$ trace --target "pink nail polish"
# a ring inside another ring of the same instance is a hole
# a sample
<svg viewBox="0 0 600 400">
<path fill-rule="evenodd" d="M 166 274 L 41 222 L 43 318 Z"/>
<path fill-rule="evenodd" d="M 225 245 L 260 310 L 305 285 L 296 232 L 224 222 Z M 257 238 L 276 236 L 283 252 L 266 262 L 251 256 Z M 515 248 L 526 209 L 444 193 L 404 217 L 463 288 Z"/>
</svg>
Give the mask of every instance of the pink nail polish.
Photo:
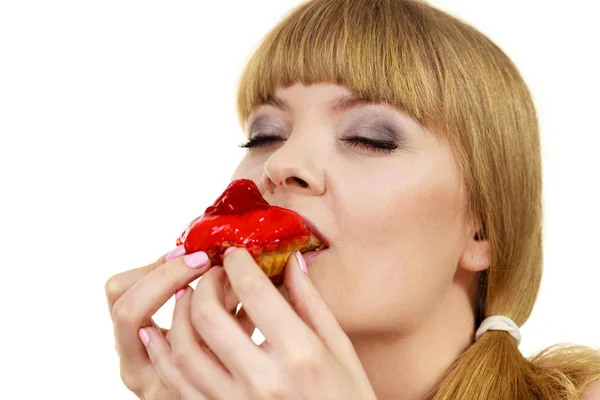
<svg viewBox="0 0 600 400">
<path fill-rule="evenodd" d="M 184 256 L 184 261 L 190 268 L 197 269 L 207 265 L 209 260 L 209 259 L 206 253 L 202 251 L 201 251 L 193 253 Z"/>
<path fill-rule="evenodd" d="M 302 255 L 298 250 L 295 255 L 300 268 L 304 273 L 307 273 L 307 265 Z"/>
<path fill-rule="evenodd" d="M 232 247 L 234 246 L 230 247 L 229 247 L 225 250 L 224 255 L 225 256 L 230 253 L 236 249 L 236 247 Z"/>
<path fill-rule="evenodd" d="M 144 328 L 140 328 L 142 329 L 139 329 L 138 334 L 140 338 L 140 339 L 144 345 L 145 346 L 147 346 L 149 342 L 149 335 L 145 329 Z"/>
<path fill-rule="evenodd" d="M 176 258 L 183 256 L 185 253 L 185 249 L 183 245 L 180 245 L 171 251 L 165 258 L 165 262 L 168 262 Z"/>
<path fill-rule="evenodd" d="M 176 292 L 175 296 L 176 300 L 178 300 L 185 294 L 186 290 L 185 287 L 184 289 L 180 289 L 180 290 Z"/>
</svg>

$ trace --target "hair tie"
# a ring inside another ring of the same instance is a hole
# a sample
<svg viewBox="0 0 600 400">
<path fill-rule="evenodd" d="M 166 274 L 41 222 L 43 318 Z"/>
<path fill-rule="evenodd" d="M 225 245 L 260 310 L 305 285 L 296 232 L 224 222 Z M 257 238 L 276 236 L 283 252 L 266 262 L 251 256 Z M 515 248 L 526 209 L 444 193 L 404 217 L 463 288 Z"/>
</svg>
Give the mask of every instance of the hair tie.
<svg viewBox="0 0 600 400">
<path fill-rule="evenodd" d="M 479 327 L 476 332 L 475 338 L 476 342 L 485 332 L 492 330 L 501 331 L 505 331 L 509 333 L 516 341 L 517 346 L 519 346 L 521 340 L 521 336 L 519 328 L 517 324 L 509 318 L 504 316 L 498 315 L 488 317 L 483 321 Z"/>
</svg>

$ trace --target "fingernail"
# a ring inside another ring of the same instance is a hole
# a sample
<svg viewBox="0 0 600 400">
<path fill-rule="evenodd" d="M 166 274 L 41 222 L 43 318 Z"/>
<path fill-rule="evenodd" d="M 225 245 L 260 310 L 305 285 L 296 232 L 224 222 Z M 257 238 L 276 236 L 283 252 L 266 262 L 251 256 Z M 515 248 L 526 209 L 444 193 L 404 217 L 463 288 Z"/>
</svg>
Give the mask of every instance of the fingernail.
<svg viewBox="0 0 600 400">
<path fill-rule="evenodd" d="M 306 262 L 303 257 L 299 251 L 297 251 L 295 255 L 300 268 L 304 273 L 307 273 L 307 266 Z"/>
<path fill-rule="evenodd" d="M 196 269 L 204 266 L 208 264 L 209 259 L 206 253 L 202 251 L 200 251 L 184 256 L 184 262 L 190 267 Z"/>
<path fill-rule="evenodd" d="M 176 300 L 178 300 L 185 294 L 186 290 L 185 287 L 184 289 L 180 289 L 180 290 L 176 292 L 175 296 Z"/>
<path fill-rule="evenodd" d="M 171 251 L 165 258 L 165 262 L 168 262 L 176 258 L 183 256 L 185 253 L 185 248 L 182 244 Z"/>
<path fill-rule="evenodd" d="M 138 334 L 140 338 L 140 339 L 144 345 L 145 346 L 147 346 L 149 342 L 149 335 L 145 329 L 144 328 L 140 328 L 142 329 L 139 329 Z"/>
<path fill-rule="evenodd" d="M 225 250 L 224 255 L 225 256 L 230 253 L 236 249 L 236 247 L 232 247 L 234 246 L 230 247 L 229 247 Z"/>
</svg>

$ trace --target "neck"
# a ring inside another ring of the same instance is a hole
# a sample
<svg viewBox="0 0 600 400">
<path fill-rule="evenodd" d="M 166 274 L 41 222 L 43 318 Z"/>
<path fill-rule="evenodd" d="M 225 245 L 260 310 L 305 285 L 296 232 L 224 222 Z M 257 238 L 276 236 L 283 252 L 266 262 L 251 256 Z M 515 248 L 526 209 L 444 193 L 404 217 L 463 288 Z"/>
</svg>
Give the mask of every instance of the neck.
<svg viewBox="0 0 600 400">
<path fill-rule="evenodd" d="M 351 336 L 352 343 L 375 391 L 378 400 L 421 400 L 428 399 L 433 388 L 455 361 L 473 342 L 474 326 L 473 306 L 463 286 L 466 282 L 455 282 L 448 291 L 436 310 L 414 331 L 409 333 L 399 332 L 393 336 L 382 337 L 377 335 L 361 336 Z"/>
</svg>

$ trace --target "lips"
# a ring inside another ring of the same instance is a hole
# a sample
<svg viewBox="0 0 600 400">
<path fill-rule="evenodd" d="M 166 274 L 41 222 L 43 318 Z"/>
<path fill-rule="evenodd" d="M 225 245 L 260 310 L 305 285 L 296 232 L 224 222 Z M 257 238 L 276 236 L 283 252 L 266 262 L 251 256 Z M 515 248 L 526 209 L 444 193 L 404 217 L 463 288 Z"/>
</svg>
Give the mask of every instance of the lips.
<svg viewBox="0 0 600 400">
<path fill-rule="evenodd" d="M 311 238 L 314 238 L 316 242 L 321 244 L 317 248 L 301 249 L 300 251 L 308 267 L 310 267 L 320 255 L 320 253 L 326 250 L 330 247 L 330 243 L 327 239 L 312 221 L 300 213 L 297 213 L 303 218 L 305 223 L 307 227 L 312 233 Z"/>
<path fill-rule="evenodd" d="M 330 247 L 329 241 L 327 239 L 313 222 L 300 212 L 294 211 L 298 214 L 304 219 L 305 223 L 308 228 L 312 233 L 312 234 L 320 243 L 317 249 L 311 249 L 307 251 L 323 250 Z"/>
</svg>

